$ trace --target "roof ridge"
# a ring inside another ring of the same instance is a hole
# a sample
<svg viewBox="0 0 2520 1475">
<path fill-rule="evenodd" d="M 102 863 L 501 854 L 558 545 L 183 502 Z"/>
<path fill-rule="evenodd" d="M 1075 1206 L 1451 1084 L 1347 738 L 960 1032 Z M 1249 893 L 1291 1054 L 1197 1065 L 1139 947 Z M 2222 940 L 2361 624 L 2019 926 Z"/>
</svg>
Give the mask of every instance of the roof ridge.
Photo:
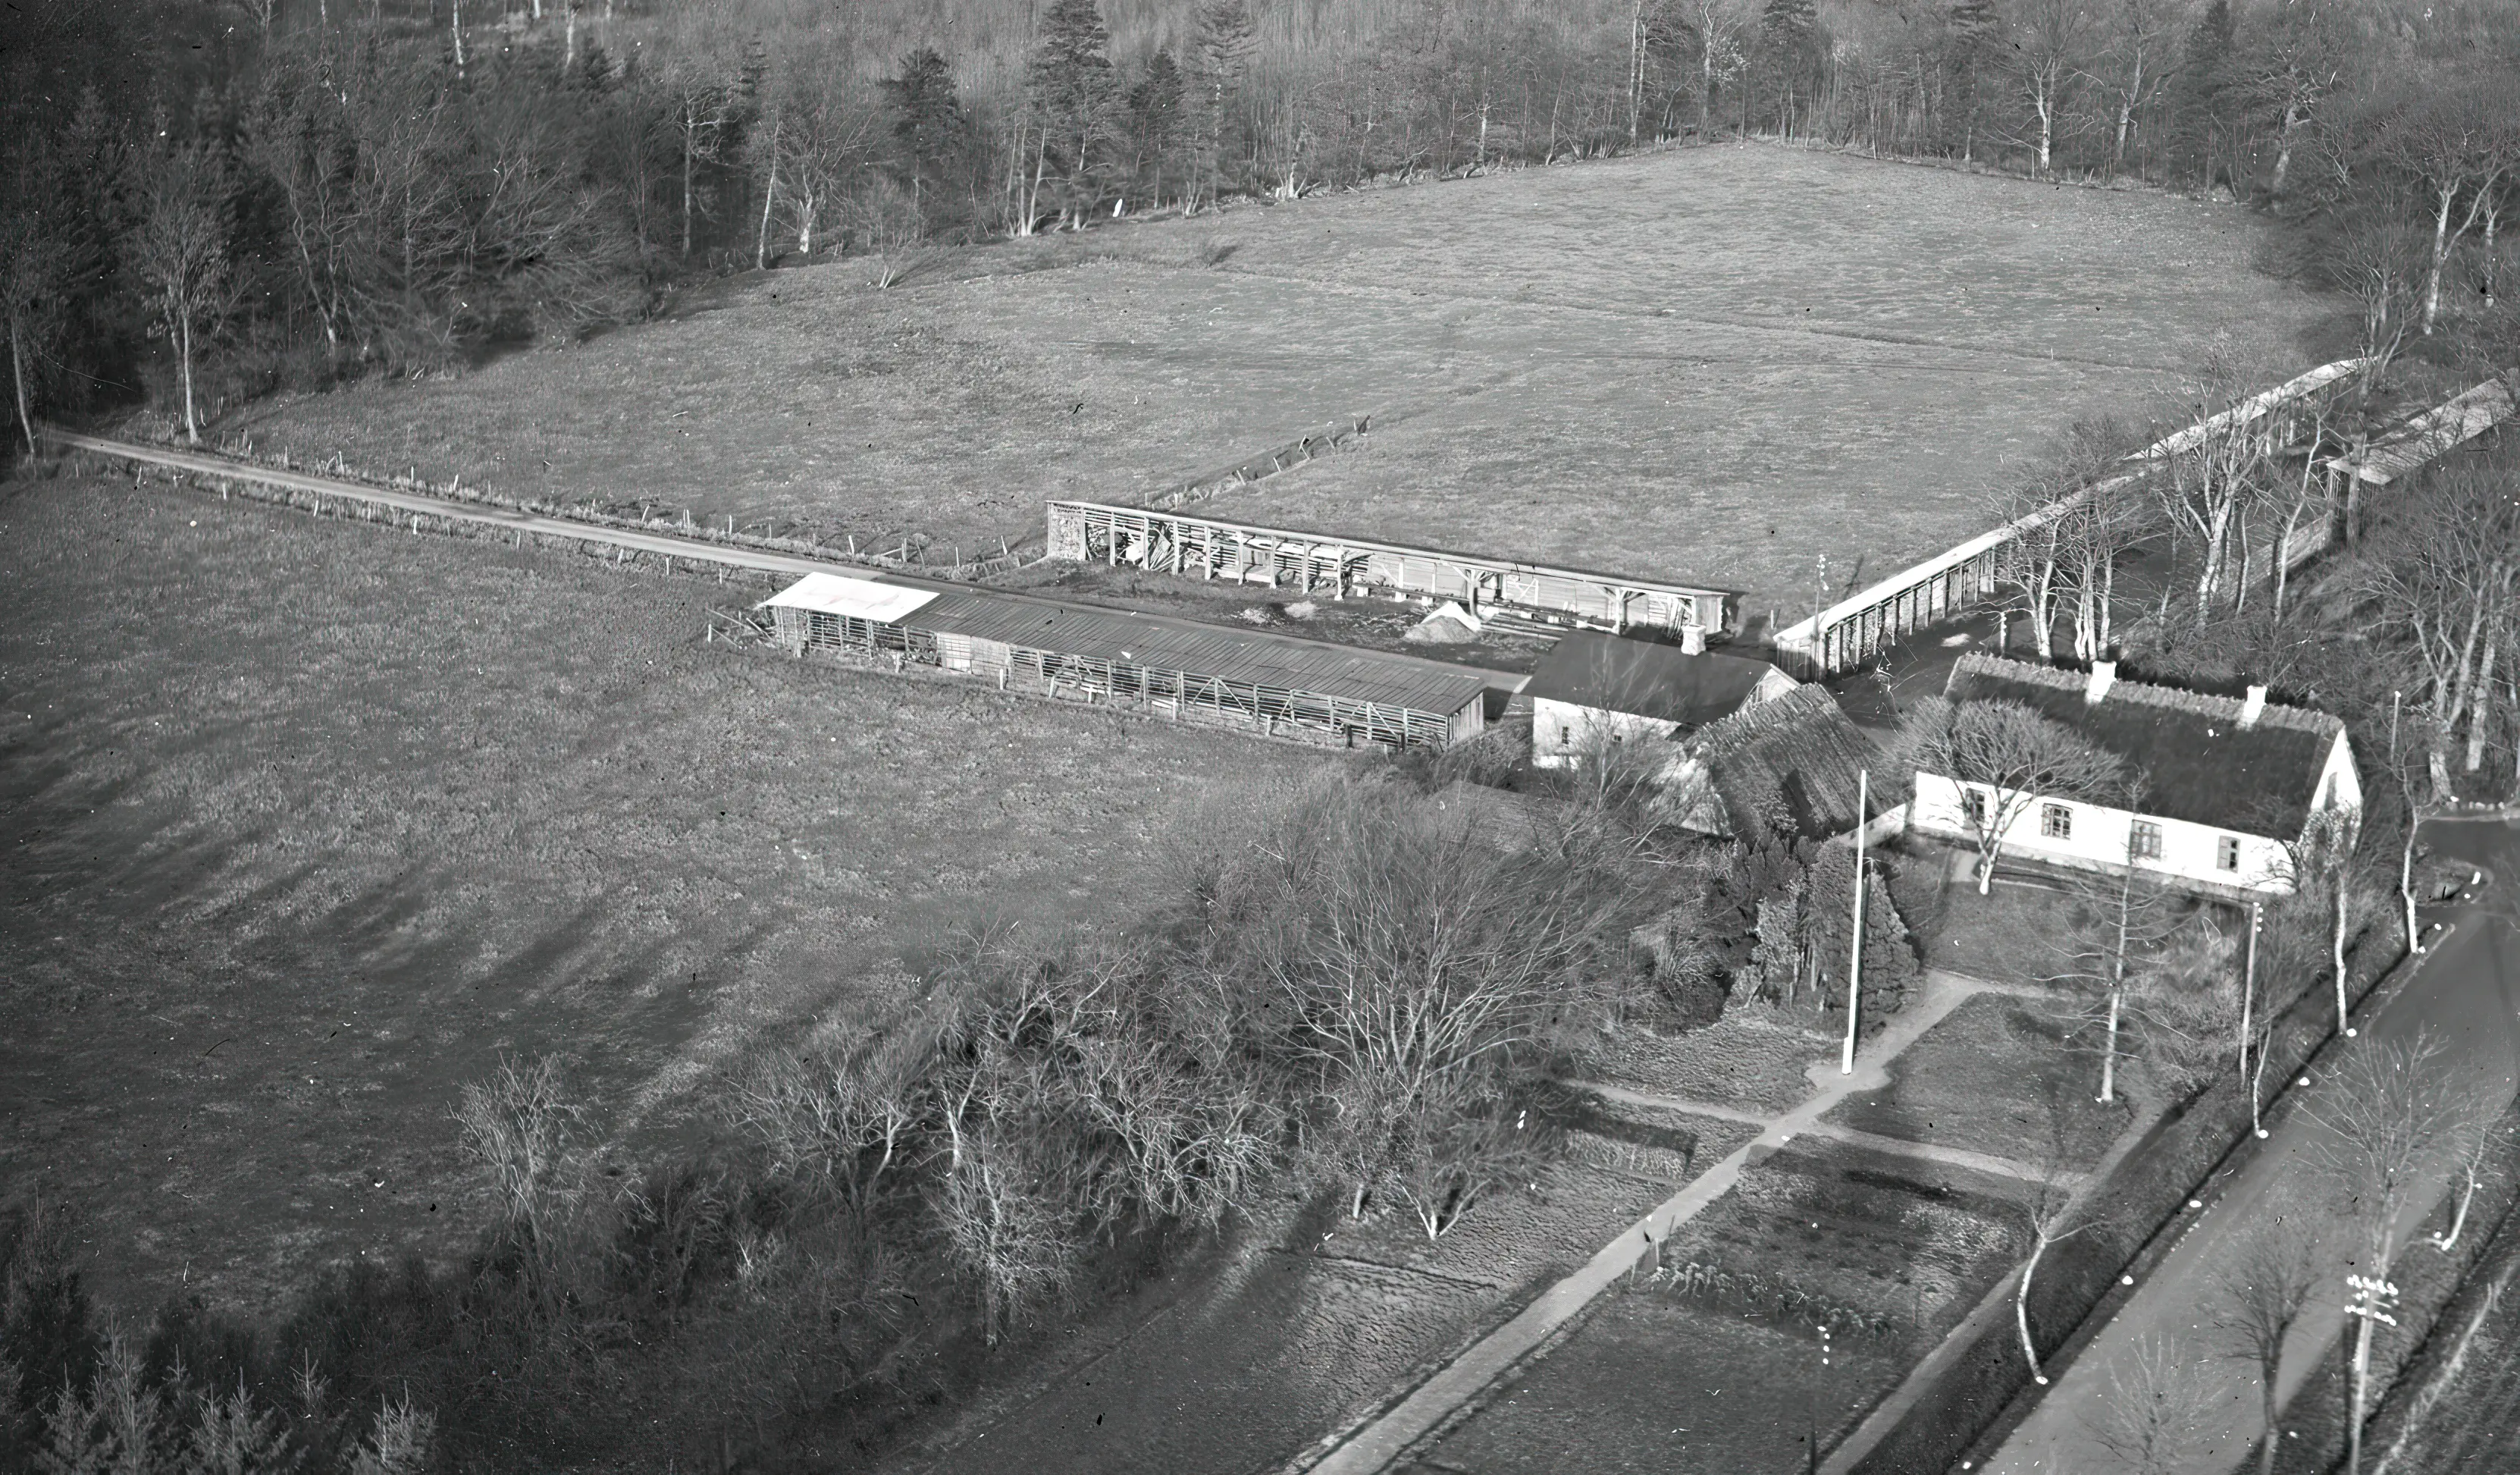
<svg viewBox="0 0 2520 1475">
<path fill-rule="evenodd" d="M 1818 682 L 1806 682 L 1779 696 L 1742 708 L 1699 729 L 1696 745 L 1702 757 L 1722 757 L 1781 728 L 1802 715 L 1815 715 L 1835 705 L 1834 698 Z"/>
<path fill-rule="evenodd" d="M 2238 722 L 2247 706 L 2245 699 L 2194 691 L 2139 679 L 2118 678 L 2107 689 L 2105 702 L 2129 702 Z M 1979 673 L 2065 690 L 2087 689 L 2089 673 L 1969 651 L 1955 668 L 1953 681 L 1964 673 Z M 2321 710 L 2267 701 L 2254 724 L 2318 733 L 2342 731 L 2343 720 Z"/>
</svg>

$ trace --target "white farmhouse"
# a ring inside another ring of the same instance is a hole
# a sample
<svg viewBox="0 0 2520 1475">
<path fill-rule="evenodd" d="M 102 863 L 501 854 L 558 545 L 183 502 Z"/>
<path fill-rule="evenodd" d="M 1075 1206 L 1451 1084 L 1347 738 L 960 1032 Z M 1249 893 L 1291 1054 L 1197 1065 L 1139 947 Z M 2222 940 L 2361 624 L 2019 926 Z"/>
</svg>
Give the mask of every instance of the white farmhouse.
<svg viewBox="0 0 2520 1475">
<path fill-rule="evenodd" d="M 2134 808 L 2044 796 L 2016 805 L 1946 775 L 1918 771 L 1907 826 L 1912 832 L 1976 844 L 1974 816 L 2011 811 L 2001 846 L 2007 856 L 2112 873 L 2131 865 L 2192 891 L 2237 898 L 2290 893 L 2294 884 L 2293 849 L 2322 823 L 2358 823 L 2362 798 L 2344 724 L 2332 714 L 2268 703 L 2266 687 L 2252 686 L 2244 699 L 2205 695 L 2115 678 L 2115 663 L 2100 662 L 2087 674 L 1971 653 L 1960 660 L 1946 687 L 1951 700 L 2019 703 L 2074 729 L 2092 745 L 2117 757 L 2139 782 Z"/>
<path fill-rule="evenodd" d="M 1586 754 L 1610 745 L 1659 741 L 1707 725 L 1752 705 L 1792 691 L 1800 683 L 1769 663 L 1579 629 L 1562 638 L 1541 662 L 1521 691 L 1533 702 L 1533 755 L 1536 767 L 1573 766 Z"/>
</svg>

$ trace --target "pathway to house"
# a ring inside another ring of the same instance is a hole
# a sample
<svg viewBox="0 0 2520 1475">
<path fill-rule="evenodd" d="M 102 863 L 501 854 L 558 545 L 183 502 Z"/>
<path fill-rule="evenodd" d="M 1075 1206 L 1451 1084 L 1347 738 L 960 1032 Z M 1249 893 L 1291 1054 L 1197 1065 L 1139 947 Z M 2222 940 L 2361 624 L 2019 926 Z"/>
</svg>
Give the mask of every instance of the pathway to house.
<svg viewBox="0 0 2520 1475">
<path fill-rule="evenodd" d="M 2182 1475 L 2222 1475 L 2238 1468 L 2263 1431 L 2258 1384 L 2251 1364 L 2233 1358 L 2210 1325 L 2223 1280 L 2259 1228 L 2274 1214 L 2302 1211 L 2332 1219 L 2336 1212 L 2317 1191 L 2319 1153 L 2328 1136 L 2308 1112 L 2287 1109 L 2253 1161 L 2216 1191 L 2148 1279 L 2085 1348 L 1983 1469 L 1990 1475 L 2066 1475 L 2122 1469 L 2094 1448 L 2091 1430 L 2107 1414 L 2121 1371 L 2146 1340 L 2164 1344 L 2221 1394 L 2197 1434 Z M 2361 1021 L 2363 1039 L 2408 1040 L 2422 1033 L 2445 1045 L 2444 1069 L 2471 1071 L 2500 1084 L 2497 1102 L 2508 1100 L 2520 1070 L 2520 945 L 2509 924 L 2472 901 L 2440 908 L 2435 918 L 2452 925 L 2408 980 Z M 2520 884 L 2520 820 L 2426 827 L 2436 849 L 2488 868 L 2505 885 Z M 2341 1278 L 2332 1295 L 2320 1295 L 2287 1343 L 2278 1397 L 2290 1400 L 2343 1328 Z M 2449 1189 L 2446 1168 L 2409 1203 L 2399 1240 L 2405 1244 Z M 2405 1254 L 2430 1253 L 2415 1243 Z"/>
<path fill-rule="evenodd" d="M 1763 1124 L 1761 1134 L 1709 1168 L 1607 1244 L 1584 1266 L 1550 1288 L 1508 1320 L 1446 1364 L 1403 1398 L 1333 1434 L 1296 1458 L 1287 1469 L 1313 1475 L 1378 1475 L 1414 1446 L 1445 1427 L 1497 1379 L 1534 1353 L 1604 1290 L 1633 1270 L 1649 1249 L 1732 1190 L 1744 1169 L 1805 1132 L 1860 1136 L 1868 1145 L 1943 1159 L 1952 1150 L 1853 1133 L 1820 1121 L 1845 1097 L 1888 1084 L 1888 1064 L 1966 999 L 1982 991 L 2011 991 L 1937 969 L 1927 973 L 1922 996 L 1860 1050 L 1854 1074 L 1842 1074 L 1835 1057 L 1817 1063 L 1809 1070 L 1815 1092 L 1796 1108 L 1772 1118 L 1627 1092 L 1628 1099 Z M 2000 1161 L 1964 1153 L 1973 1166 L 1999 1165 Z M 2017 1175 L 2029 1171 L 2006 1163 L 1992 1170 Z"/>
</svg>

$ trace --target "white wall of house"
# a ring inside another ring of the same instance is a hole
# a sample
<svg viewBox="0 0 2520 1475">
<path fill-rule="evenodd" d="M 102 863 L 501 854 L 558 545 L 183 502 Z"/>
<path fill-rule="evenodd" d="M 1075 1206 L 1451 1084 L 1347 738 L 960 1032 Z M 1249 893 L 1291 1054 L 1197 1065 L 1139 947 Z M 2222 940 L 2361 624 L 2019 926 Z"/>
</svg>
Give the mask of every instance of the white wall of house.
<svg viewBox="0 0 2520 1475">
<path fill-rule="evenodd" d="M 2293 888 L 2290 852 L 2276 839 L 2083 802 L 2033 798 L 2019 805 L 2006 826 L 2002 847 L 2005 854 L 2085 869 L 2115 871 L 2128 864 L 2134 826 L 2139 820 L 2157 826 L 2160 855 L 2135 857 L 2136 868 L 2175 882 L 2270 895 L 2288 894 Z M 1943 776 L 1918 772 L 1908 827 L 1911 832 L 1931 835 L 1976 847 L 1980 835 L 1961 805 L 1962 786 Z M 2067 835 L 2048 834 L 2050 807 L 2061 810 Z M 2226 840 L 2237 843 L 2227 853 Z"/>
<path fill-rule="evenodd" d="M 1536 697 L 1533 708 L 1533 763 L 1540 768 L 1573 766 L 1588 752 L 1613 743 L 1632 745 L 1669 740 L 1678 730 L 1678 723 Z"/>
<path fill-rule="evenodd" d="M 1539 767 L 1572 767 L 1588 750 L 1613 743 L 1626 745 L 1666 740 L 1679 733 L 1679 723 L 1535 696 L 1533 706 L 1533 763 Z M 1740 705 L 1744 708 L 1792 692 L 1800 683 L 1788 673 L 1772 666 Z"/>
</svg>

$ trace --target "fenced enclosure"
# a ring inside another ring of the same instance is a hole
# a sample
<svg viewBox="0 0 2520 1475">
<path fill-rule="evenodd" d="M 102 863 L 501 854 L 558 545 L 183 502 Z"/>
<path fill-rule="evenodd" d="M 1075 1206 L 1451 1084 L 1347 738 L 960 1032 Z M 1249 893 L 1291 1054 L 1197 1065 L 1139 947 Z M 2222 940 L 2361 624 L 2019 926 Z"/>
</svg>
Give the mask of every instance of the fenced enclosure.
<svg viewBox="0 0 2520 1475">
<path fill-rule="evenodd" d="M 1335 598 L 1398 595 L 1460 601 L 1473 613 L 1499 608 L 1621 631 L 1641 627 L 1715 635 L 1730 629 L 1736 601 L 1726 591 L 1378 542 L 1330 534 L 1246 525 L 1165 510 L 1055 499 L 1048 504 L 1049 556 L 1211 579 L 1293 587 L 1308 595 L 1321 590 Z"/>
<path fill-rule="evenodd" d="M 1483 730 L 1489 680 L 1478 672 L 1404 656 L 1322 645 L 1257 632 L 1158 622 L 1120 611 L 1090 611 L 976 591 L 927 595 L 905 607 L 894 598 L 910 590 L 817 575 L 764 601 L 780 643 L 794 654 L 817 649 L 994 680 L 999 688 L 1060 699 L 1120 705 L 1160 716 L 1334 747 L 1441 748 Z M 878 592 L 860 600 L 851 584 Z"/>
</svg>

